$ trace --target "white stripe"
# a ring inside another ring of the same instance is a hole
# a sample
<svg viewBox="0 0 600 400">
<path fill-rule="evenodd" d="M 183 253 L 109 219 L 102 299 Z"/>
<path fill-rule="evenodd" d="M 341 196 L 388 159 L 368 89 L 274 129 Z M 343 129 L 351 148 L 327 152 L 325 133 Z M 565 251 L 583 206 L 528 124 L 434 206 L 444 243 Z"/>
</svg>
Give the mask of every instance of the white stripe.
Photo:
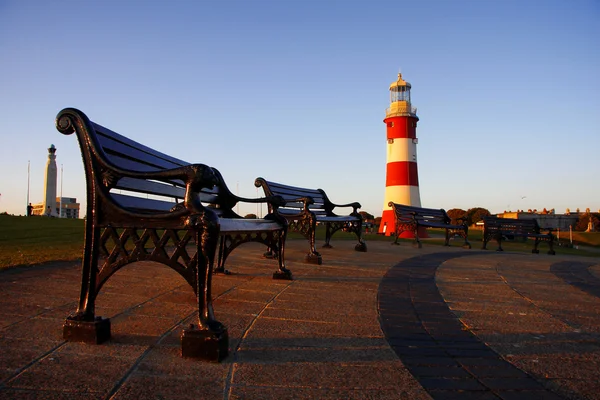
<svg viewBox="0 0 600 400">
<path fill-rule="evenodd" d="M 421 206 L 420 195 L 418 186 L 400 185 L 392 186 L 386 187 L 384 199 L 384 210 L 391 209 L 387 204 L 391 201 L 400 204 L 402 204 L 419 207 Z"/>
<path fill-rule="evenodd" d="M 394 162 L 404 161 L 408 161 L 417 162 L 417 157 L 416 144 L 410 139 L 396 138 L 398 139 L 393 139 L 393 143 L 388 142 L 387 147 L 387 163 Z"/>
</svg>

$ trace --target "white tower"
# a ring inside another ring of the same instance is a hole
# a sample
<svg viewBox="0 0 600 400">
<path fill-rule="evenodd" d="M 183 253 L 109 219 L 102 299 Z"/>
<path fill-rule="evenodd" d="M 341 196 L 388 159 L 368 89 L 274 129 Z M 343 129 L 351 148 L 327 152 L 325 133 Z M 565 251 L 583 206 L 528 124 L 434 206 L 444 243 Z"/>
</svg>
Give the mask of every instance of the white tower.
<svg viewBox="0 0 600 400">
<path fill-rule="evenodd" d="M 386 183 L 385 194 L 382 217 L 379 232 L 388 235 L 393 234 L 394 218 L 394 213 L 388 203 L 393 202 L 406 205 L 420 207 L 421 205 L 419 189 L 416 148 L 418 141 L 416 134 L 417 123 L 419 119 L 416 114 L 416 109 L 411 104 L 411 84 L 405 81 L 399 72 L 397 80 L 390 85 L 390 106 L 386 111 L 385 123 L 387 128 L 387 150 Z M 412 237 L 412 232 L 404 232 L 400 237 Z"/>
<path fill-rule="evenodd" d="M 45 198 L 44 199 L 44 211 L 43 215 L 48 216 L 58 216 L 56 207 L 57 189 L 57 175 L 56 154 L 55 156 L 56 148 L 52 143 L 49 149 L 48 147 L 48 159 L 46 165 L 46 169 L 44 189 Z"/>
</svg>

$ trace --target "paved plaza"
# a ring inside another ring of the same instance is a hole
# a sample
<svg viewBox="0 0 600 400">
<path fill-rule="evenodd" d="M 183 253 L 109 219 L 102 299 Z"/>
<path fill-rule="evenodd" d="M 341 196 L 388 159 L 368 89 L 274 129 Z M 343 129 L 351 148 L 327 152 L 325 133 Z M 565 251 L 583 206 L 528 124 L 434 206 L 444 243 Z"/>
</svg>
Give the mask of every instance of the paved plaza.
<svg viewBox="0 0 600 400">
<path fill-rule="evenodd" d="M 97 346 L 62 341 L 62 325 L 66 316 L 76 309 L 81 280 L 78 262 L 65 262 L 0 271 L 0 399 L 451 399 L 600 399 L 600 258 L 487 251 L 441 246 L 425 243 L 421 250 L 404 243 L 397 247 L 385 241 L 368 241 L 368 253 L 354 252 L 354 240 L 333 240 L 334 249 L 321 249 L 323 265 L 304 264 L 303 258 L 309 247 L 305 240 L 288 240 L 286 252 L 287 267 L 294 273 L 294 281 L 272 280 L 277 262 L 261 258 L 263 247 L 247 243 L 233 252 L 226 264 L 232 275 L 216 275 L 213 282 L 215 314 L 229 330 L 229 356 L 219 364 L 180 358 L 180 329 L 195 321 L 196 303 L 193 291 L 179 275 L 165 266 L 151 263 L 130 264 L 115 274 L 101 290 L 97 304 L 97 315 L 111 318 L 112 340 Z"/>
</svg>

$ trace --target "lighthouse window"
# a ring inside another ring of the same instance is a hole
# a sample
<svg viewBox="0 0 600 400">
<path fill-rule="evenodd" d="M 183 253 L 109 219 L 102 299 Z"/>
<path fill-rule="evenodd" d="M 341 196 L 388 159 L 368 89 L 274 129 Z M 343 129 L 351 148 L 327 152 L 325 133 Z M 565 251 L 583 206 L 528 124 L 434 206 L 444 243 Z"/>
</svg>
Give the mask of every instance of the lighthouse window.
<svg viewBox="0 0 600 400">
<path fill-rule="evenodd" d="M 387 127 L 391 128 L 394 127 L 394 123 L 392 122 L 388 122 L 387 125 Z"/>
<path fill-rule="evenodd" d="M 404 101 L 410 102 L 410 87 L 401 86 L 391 89 L 391 102 Z"/>
</svg>

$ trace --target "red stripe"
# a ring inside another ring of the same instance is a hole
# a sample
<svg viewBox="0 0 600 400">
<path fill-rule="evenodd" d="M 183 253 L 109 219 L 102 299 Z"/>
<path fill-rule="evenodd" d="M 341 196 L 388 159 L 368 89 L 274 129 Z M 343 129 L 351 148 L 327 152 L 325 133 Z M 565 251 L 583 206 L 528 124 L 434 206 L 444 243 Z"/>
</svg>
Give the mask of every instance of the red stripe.
<svg viewBox="0 0 600 400">
<path fill-rule="evenodd" d="M 417 162 L 400 161 L 402 162 L 388 162 L 386 168 L 386 187 L 391 186 L 405 185 L 412 186 L 419 186 L 418 179 Z"/>
<path fill-rule="evenodd" d="M 379 227 L 378 234 L 385 234 L 385 236 L 395 235 L 395 224 L 394 213 L 391 209 L 389 210 L 384 210 L 382 214 L 382 218 L 381 223 Z M 419 227 L 418 232 L 419 238 L 427 238 L 429 237 L 425 228 Z M 405 231 L 399 236 L 402 238 L 414 238 L 414 232 Z M 385 232 L 383 231 L 385 226 Z"/>
<path fill-rule="evenodd" d="M 411 117 L 402 116 L 400 117 L 392 117 L 383 119 L 387 126 L 387 139 L 404 138 L 409 138 L 413 139 L 416 138 L 416 127 L 418 119 Z"/>
<path fill-rule="evenodd" d="M 378 232 L 383 235 L 384 231 L 384 227 L 385 227 L 385 234 L 386 236 L 390 236 L 394 230 L 394 214 L 393 210 L 384 210 L 382 215 L 382 219 L 379 228 Z"/>
</svg>

